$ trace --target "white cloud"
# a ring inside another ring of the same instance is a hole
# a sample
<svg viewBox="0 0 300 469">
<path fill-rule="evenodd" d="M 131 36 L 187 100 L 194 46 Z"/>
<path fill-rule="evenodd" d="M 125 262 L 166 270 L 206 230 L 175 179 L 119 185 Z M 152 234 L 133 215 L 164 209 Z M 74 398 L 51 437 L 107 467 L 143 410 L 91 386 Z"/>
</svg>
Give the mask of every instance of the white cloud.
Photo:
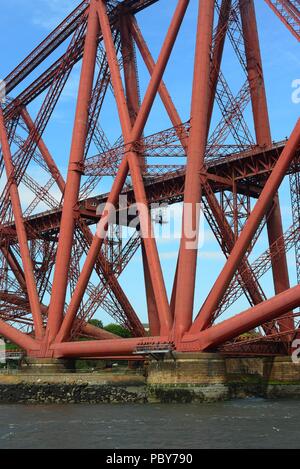
<svg viewBox="0 0 300 469">
<path fill-rule="evenodd" d="M 65 1 L 57 0 L 34 0 L 30 3 L 32 3 L 33 12 L 32 17 L 32 23 L 42 28 L 49 30 L 53 29 L 77 6 L 79 2 L 75 0 L 63 0 Z"/>
</svg>

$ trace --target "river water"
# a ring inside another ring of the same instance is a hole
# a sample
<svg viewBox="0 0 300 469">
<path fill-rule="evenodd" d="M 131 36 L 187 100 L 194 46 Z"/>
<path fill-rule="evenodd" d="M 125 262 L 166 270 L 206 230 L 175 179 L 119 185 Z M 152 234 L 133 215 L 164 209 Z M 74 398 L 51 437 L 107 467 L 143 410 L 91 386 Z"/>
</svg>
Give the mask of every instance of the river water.
<svg viewBox="0 0 300 469">
<path fill-rule="evenodd" d="M 248 399 L 210 404 L 172 405 L 118 405 L 120 404 L 35 406 L 21 405 L 0 405 L 0 448 L 49 448 L 54 449 L 67 448 L 128 449 L 135 448 L 158 449 L 229 448 L 300 448 L 300 400 L 279 400 Z"/>
</svg>

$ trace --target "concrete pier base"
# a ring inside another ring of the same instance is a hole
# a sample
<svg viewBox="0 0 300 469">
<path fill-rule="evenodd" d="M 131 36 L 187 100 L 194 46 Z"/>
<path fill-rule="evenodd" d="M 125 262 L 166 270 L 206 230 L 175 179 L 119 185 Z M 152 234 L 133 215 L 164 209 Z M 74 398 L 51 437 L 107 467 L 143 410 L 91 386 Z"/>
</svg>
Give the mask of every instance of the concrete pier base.
<svg viewBox="0 0 300 469">
<path fill-rule="evenodd" d="M 56 359 L 26 358 L 23 359 L 21 366 L 21 372 L 25 374 L 40 374 L 44 375 L 46 374 L 50 375 L 60 373 L 66 373 L 70 372 L 71 373 L 75 371 L 74 360 Z"/>
<path fill-rule="evenodd" d="M 189 402 L 198 401 L 207 402 L 228 399 L 228 389 L 226 383 L 226 373 L 225 360 L 221 355 L 214 353 L 176 353 L 166 357 L 162 361 L 150 360 L 148 367 L 147 379 L 149 402 Z"/>
<path fill-rule="evenodd" d="M 279 356 L 277 357 L 252 357 L 247 358 L 235 357 L 226 358 L 226 367 L 227 383 L 230 393 L 230 398 L 242 398 L 251 396 L 255 397 L 274 398 L 300 398 L 300 363 L 294 363 L 291 357 L 287 356 Z"/>
<path fill-rule="evenodd" d="M 272 383 L 300 383 L 300 363 L 293 363 L 291 356 L 280 356 L 276 357 L 252 357 L 247 358 L 237 357 L 226 357 L 226 368 L 227 380 L 240 379 L 246 377 L 255 377 L 269 384 Z"/>
<path fill-rule="evenodd" d="M 266 375 L 266 378 L 268 378 L 269 382 L 288 382 L 292 383 L 296 382 L 300 383 L 300 363 L 293 363 L 292 358 L 290 357 L 274 357 L 268 361 L 265 371 Z"/>
</svg>

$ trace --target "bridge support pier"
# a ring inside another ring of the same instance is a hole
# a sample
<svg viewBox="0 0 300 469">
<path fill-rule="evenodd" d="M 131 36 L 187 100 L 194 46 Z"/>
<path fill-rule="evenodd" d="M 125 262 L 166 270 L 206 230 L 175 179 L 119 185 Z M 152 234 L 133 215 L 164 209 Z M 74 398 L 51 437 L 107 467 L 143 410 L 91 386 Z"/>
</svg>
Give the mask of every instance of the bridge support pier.
<svg viewBox="0 0 300 469">
<path fill-rule="evenodd" d="M 163 360 L 157 360 L 151 359 L 148 366 L 148 373 L 147 382 L 149 390 L 149 400 L 153 402 L 181 402 L 204 401 L 214 401 L 228 399 L 228 390 L 226 384 L 226 376 L 225 359 L 220 355 L 216 353 L 186 353 L 174 353 L 165 357 Z"/>
<path fill-rule="evenodd" d="M 245 357 L 223 356 L 217 353 L 194 353 L 184 352 L 166 356 L 161 360 L 151 359 L 148 365 L 147 388 L 147 397 L 149 402 L 168 403 L 211 402 L 230 399 L 250 397 L 281 398 L 299 397 L 300 389 L 300 363 L 293 362 L 292 358 L 287 356 L 249 356 Z"/>
</svg>

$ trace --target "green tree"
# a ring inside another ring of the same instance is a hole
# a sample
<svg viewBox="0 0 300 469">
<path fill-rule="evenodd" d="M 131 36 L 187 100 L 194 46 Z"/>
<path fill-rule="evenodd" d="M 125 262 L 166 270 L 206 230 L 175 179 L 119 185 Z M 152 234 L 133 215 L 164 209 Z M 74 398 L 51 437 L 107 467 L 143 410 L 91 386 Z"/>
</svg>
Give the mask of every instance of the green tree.
<svg viewBox="0 0 300 469">
<path fill-rule="evenodd" d="M 96 327 L 103 329 L 103 324 L 101 320 L 97 319 L 92 319 L 88 321 L 88 323 Z"/>
<path fill-rule="evenodd" d="M 123 327 L 117 324 L 110 324 L 104 328 L 107 331 L 124 338 L 128 338 L 132 337 L 132 335 L 130 331 Z"/>
</svg>

